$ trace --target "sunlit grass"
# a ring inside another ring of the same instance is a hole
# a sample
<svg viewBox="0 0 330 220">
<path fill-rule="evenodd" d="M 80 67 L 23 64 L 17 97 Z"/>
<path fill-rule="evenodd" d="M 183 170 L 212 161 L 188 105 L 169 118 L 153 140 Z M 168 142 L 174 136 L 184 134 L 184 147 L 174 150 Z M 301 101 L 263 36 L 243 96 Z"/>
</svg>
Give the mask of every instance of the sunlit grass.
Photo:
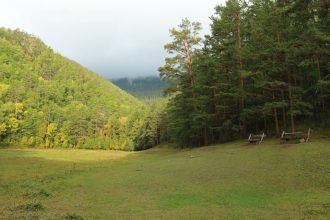
<svg viewBox="0 0 330 220">
<path fill-rule="evenodd" d="M 118 151 L 113 151 L 91 150 L 75 150 L 69 149 L 71 150 L 53 149 L 21 149 L 23 150 L 18 149 L 14 150 L 9 149 L 5 149 L 1 151 L 3 156 L 4 155 L 17 157 L 17 155 L 21 154 L 25 155 L 22 157 L 30 157 L 43 159 L 59 161 L 74 162 L 93 162 L 97 161 L 116 160 L 127 156 L 132 153 L 128 152 Z"/>
<path fill-rule="evenodd" d="M 10 149 L 0 150 L 0 214 L 7 219 L 23 218 L 60 219 L 64 216 L 79 216 L 88 219 L 330 219 L 330 141 L 325 139 L 297 145 L 280 145 L 277 140 L 268 140 L 263 144 L 255 146 L 247 145 L 243 142 L 235 142 L 221 145 L 188 150 L 171 149 L 165 146 L 140 153 L 132 153 L 105 151 L 57 150 L 14 150 Z"/>
</svg>

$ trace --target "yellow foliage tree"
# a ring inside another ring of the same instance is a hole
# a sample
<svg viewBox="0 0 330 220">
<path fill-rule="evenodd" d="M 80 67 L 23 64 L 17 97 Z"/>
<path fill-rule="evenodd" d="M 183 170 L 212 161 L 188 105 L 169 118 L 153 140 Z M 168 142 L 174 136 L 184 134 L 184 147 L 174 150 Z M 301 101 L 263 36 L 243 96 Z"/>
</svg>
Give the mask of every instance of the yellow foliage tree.
<svg viewBox="0 0 330 220">
<path fill-rule="evenodd" d="M 0 123 L 0 136 L 6 132 L 7 130 L 7 125 L 4 123 Z"/>
</svg>

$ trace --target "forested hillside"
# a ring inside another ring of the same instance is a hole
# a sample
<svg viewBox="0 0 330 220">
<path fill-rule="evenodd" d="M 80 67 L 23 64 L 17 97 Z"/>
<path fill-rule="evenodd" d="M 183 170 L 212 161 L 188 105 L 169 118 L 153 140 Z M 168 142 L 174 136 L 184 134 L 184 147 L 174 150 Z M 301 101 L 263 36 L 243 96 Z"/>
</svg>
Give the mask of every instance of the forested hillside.
<svg viewBox="0 0 330 220">
<path fill-rule="evenodd" d="M 166 82 L 162 81 L 159 77 L 153 76 L 148 76 L 148 77 L 126 78 L 113 79 L 112 82 L 120 88 L 132 95 L 140 99 L 155 99 L 163 97 L 163 93 L 165 88 L 167 87 Z"/>
<path fill-rule="evenodd" d="M 329 0 L 312 0 L 308 1 L 300 0 L 289 1 L 253 0 L 249 1 L 239 0 L 228 0 L 225 5 L 217 6 L 214 14 L 211 18 L 211 34 L 203 40 L 200 36 L 201 25 L 197 22 L 191 22 L 187 19 L 183 20 L 182 24 L 170 30 L 173 41 L 164 46 L 170 55 L 165 61 L 165 65 L 159 69 L 162 78 L 173 85 L 167 91 L 172 95 L 168 105 L 165 119 L 167 127 L 166 131 L 170 140 L 186 146 L 203 145 L 231 140 L 241 137 L 246 137 L 246 133 L 263 131 L 270 135 L 279 135 L 282 130 L 290 130 L 295 131 L 297 126 L 306 127 L 312 125 L 316 128 L 330 128 L 330 36 Z"/>
<path fill-rule="evenodd" d="M 106 80 L 76 63 L 56 53 L 37 38 L 20 31 L 1 28 L 0 35 L 0 143 L 6 144 L 43 147 L 48 148 L 59 147 L 113 149 L 134 150 L 139 129 L 143 124 L 146 110 L 144 105 Z"/>
<path fill-rule="evenodd" d="M 20 144 L 26 146 L 88 148 L 142 150 L 166 142 L 174 142 L 181 146 L 202 146 L 246 137 L 249 132 L 265 132 L 269 135 L 278 136 L 282 130 L 289 131 L 311 127 L 330 128 L 330 35 L 329 0 L 293 1 L 250 0 L 228 0 L 225 5 L 215 6 L 215 12 L 211 19 L 211 35 L 200 37 L 201 24 L 184 19 L 179 26 L 169 31 L 173 41 L 165 45 L 165 49 L 169 54 L 163 66 L 159 68 L 160 75 L 168 87 L 164 90 L 168 97 L 162 100 L 149 100 L 143 104 L 103 78 L 54 52 L 37 38 L 17 30 L 0 29 L 0 142 L 6 144 Z M 115 83 L 138 97 L 154 96 L 164 84 L 151 78 L 146 86 L 147 80 L 138 80 L 121 79 Z"/>
</svg>

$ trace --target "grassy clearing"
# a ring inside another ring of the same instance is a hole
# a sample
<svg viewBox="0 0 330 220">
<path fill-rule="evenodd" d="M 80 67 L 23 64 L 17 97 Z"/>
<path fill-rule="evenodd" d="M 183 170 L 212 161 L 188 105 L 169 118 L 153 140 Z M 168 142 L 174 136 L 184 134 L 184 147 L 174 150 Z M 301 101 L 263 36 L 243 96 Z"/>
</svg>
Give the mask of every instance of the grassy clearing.
<svg viewBox="0 0 330 220">
<path fill-rule="evenodd" d="M 0 181 L 3 182 L 33 179 L 46 176 L 53 174 L 63 174 L 72 172 L 78 169 L 95 167 L 99 167 L 104 164 L 108 164 L 109 161 L 115 161 L 125 157 L 133 153 L 117 151 L 103 151 L 81 150 L 62 150 L 54 149 L 56 150 L 33 149 L 0 149 Z"/>
<path fill-rule="evenodd" d="M 222 145 L 190 150 L 175 150 L 164 147 L 138 153 L 100 151 L 42 150 L 20 150 L 0 149 L 0 219 L 159 219 L 330 219 L 330 140 L 318 140 L 307 144 L 291 145 L 280 145 L 275 141 L 269 140 L 260 146 L 246 146 L 242 141 Z"/>
</svg>

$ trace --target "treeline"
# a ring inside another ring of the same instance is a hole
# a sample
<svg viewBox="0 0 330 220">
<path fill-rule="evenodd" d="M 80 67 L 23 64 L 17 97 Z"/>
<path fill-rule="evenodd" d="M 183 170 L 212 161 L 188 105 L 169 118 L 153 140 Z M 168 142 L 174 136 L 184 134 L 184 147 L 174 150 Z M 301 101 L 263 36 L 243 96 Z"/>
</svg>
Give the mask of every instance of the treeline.
<svg viewBox="0 0 330 220">
<path fill-rule="evenodd" d="M 297 126 L 312 122 L 319 127 L 330 127 L 330 35 L 329 0 L 253 0 L 249 1 L 237 0 L 228 0 L 225 5 L 216 7 L 215 12 L 211 19 L 211 34 L 203 39 L 199 36 L 201 25 L 197 22 L 191 22 L 186 19 L 176 28 L 170 30 L 173 41 L 164 47 L 171 56 L 166 58 L 164 67 L 159 68 L 161 77 L 171 85 L 166 92 L 171 95 L 163 120 L 166 124 L 166 135 L 168 140 L 184 146 L 205 145 L 222 142 L 245 136 L 249 132 L 264 131 L 272 135 L 279 135 L 282 130 L 290 130 L 295 131 Z"/>
<path fill-rule="evenodd" d="M 147 109 L 145 105 L 116 87 L 106 80 L 74 62 L 55 53 L 37 38 L 20 31 L 0 28 L 0 144 L 7 146 L 14 145 L 49 148 L 58 147 L 130 150 L 136 150 L 141 128 L 147 115 Z"/>
</svg>

